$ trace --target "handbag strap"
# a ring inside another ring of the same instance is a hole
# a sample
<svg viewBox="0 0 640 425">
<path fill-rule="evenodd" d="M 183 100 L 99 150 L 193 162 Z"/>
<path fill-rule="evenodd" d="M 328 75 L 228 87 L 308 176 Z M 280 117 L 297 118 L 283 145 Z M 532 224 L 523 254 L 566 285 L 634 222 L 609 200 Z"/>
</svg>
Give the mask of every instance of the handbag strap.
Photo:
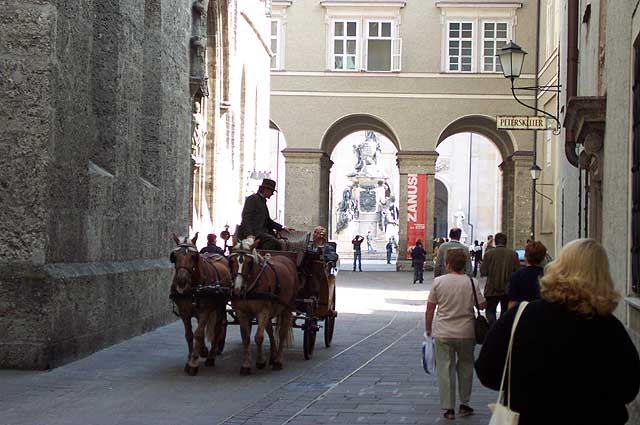
<svg viewBox="0 0 640 425">
<path fill-rule="evenodd" d="M 475 306 L 478 311 L 478 315 L 480 311 L 478 300 L 474 283 L 472 278 L 470 276 L 469 278 L 471 283 L 473 295 L 474 297 Z"/>
<path fill-rule="evenodd" d="M 512 348 L 514 336 L 517 325 L 524 310 L 528 304 L 528 301 L 524 301 L 519 304 L 518 309 L 515 316 L 513 324 L 511 328 L 511 332 L 510 337 L 505 365 L 502 376 L 500 387 L 498 394 L 498 399 L 497 403 L 500 404 L 500 401 L 503 396 L 503 388 L 508 369 L 508 379 L 509 383 L 508 388 L 508 401 L 507 407 L 510 408 L 511 396 L 511 384 L 510 386 L 511 378 L 511 368 Z"/>
</svg>

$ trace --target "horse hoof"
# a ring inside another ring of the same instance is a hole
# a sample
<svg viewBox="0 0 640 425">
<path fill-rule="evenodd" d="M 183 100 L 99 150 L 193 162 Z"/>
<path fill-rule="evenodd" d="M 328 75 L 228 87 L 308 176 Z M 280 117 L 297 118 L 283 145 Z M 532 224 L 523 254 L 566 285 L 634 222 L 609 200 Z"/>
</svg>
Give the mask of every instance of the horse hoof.
<svg viewBox="0 0 640 425">
<path fill-rule="evenodd" d="M 241 367 L 240 372 L 241 375 L 246 376 L 251 374 L 251 368 L 243 367 Z"/>
<path fill-rule="evenodd" d="M 264 362 L 260 363 L 256 363 L 256 368 L 259 369 L 264 369 L 266 367 L 266 363 Z"/>
<path fill-rule="evenodd" d="M 282 370 L 283 368 L 283 366 L 281 362 L 274 361 L 272 364 L 272 370 L 278 371 L 276 370 Z"/>
<path fill-rule="evenodd" d="M 187 363 L 185 363 L 184 369 L 183 369 L 185 373 L 189 373 L 188 372 L 190 368 L 189 364 Z"/>
<path fill-rule="evenodd" d="M 207 358 L 205 362 L 205 366 L 210 367 L 214 367 L 215 365 L 215 359 L 213 359 Z"/>
<path fill-rule="evenodd" d="M 200 350 L 200 357 L 205 358 L 208 356 L 208 349 L 206 347 L 202 347 Z"/>
</svg>

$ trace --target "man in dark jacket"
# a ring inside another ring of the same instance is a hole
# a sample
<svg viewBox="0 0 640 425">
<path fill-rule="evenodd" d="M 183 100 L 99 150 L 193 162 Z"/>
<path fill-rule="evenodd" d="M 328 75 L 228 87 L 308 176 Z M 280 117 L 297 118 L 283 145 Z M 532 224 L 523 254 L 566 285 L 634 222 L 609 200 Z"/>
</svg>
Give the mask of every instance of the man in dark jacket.
<svg viewBox="0 0 640 425">
<path fill-rule="evenodd" d="M 495 323 L 497 306 L 499 303 L 501 307 L 501 315 L 507 312 L 508 304 L 508 298 L 507 285 L 512 274 L 519 269 L 520 265 L 517 253 L 513 250 L 506 247 L 507 237 L 504 233 L 497 233 L 495 236 L 495 248 L 487 251 L 484 256 L 481 266 L 481 276 L 487 278 L 484 290 L 484 295 L 487 301 L 486 316 L 489 324 Z"/>
<path fill-rule="evenodd" d="M 217 239 L 217 235 L 216 235 L 212 233 L 207 235 L 207 246 L 202 248 L 200 251 L 201 254 L 209 253 L 210 254 L 215 254 L 224 255 L 224 251 L 222 248 L 218 247 L 216 243 Z"/>
<path fill-rule="evenodd" d="M 275 232 L 283 231 L 288 232 L 293 229 L 285 227 L 271 219 L 269 213 L 267 205 L 267 201 L 273 194 L 276 190 L 276 182 L 270 179 L 263 179 L 262 183 L 259 187 L 258 192 L 247 197 L 245 201 L 242 213 L 242 221 L 238 230 L 238 239 L 241 240 L 251 235 L 260 240 L 260 248 L 268 250 L 280 250 L 281 246 L 275 236 Z"/>
</svg>

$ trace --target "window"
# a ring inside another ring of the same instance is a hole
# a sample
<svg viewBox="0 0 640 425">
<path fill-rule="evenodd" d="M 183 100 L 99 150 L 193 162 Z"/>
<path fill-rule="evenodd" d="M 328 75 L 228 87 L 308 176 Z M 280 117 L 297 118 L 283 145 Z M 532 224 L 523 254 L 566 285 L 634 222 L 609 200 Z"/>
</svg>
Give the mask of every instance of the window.
<svg viewBox="0 0 640 425">
<path fill-rule="evenodd" d="M 271 34 L 270 47 L 274 55 L 271 59 L 271 64 L 270 66 L 271 70 L 277 70 L 282 69 L 281 63 L 280 40 L 280 22 L 276 19 L 271 19 Z"/>
<path fill-rule="evenodd" d="M 392 41 L 391 30 L 392 26 L 391 22 L 372 21 L 368 22 L 366 56 L 366 69 L 369 71 L 391 71 Z"/>
<path fill-rule="evenodd" d="M 473 22 L 448 22 L 448 54 L 447 52 L 448 62 L 447 69 L 450 71 L 472 72 L 473 52 Z"/>
<path fill-rule="evenodd" d="M 453 73 L 502 73 L 499 61 L 495 56 L 496 52 L 510 40 L 516 40 L 515 34 L 517 25 L 517 11 L 524 6 L 522 2 L 493 1 L 489 2 L 470 0 L 458 0 L 454 1 L 439 1 L 435 2 L 436 7 L 440 9 L 441 27 L 441 71 Z"/>
<path fill-rule="evenodd" d="M 545 133 L 545 166 L 547 167 L 551 167 L 552 163 L 552 142 L 553 138 L 552 134 L 552 130 L 547 130 Z"/>
<path fill-rule="evenodd" d="M 504 46 L 508 41 L 508 23 L 504 22 L 483 22 L 483 56 L 482 61 L 483 65 L 482 72 L 492 72 L 501 73 L 502 69 L 498 58 L 495 56 L 498 50 Z"/>
<path fill-rule="evenodd" d="M 635 41 L 634 50 L 633 85 L 632 127 L 633 129 L 632 154 L 631 175 L 632 182 L 631 241 L 632 283 L 632 290 L 636 295 L 640 295 L 640 37 Z"/>
<path fill-rule="evenodd" d="M 546 15 L 546 29 L 545 33 L 546 45 L 546 58 L 550 57 L 555 47 L 555 39 L 556 35 L 555 28 L 555 19 L 553 7 L 555 3 L 551 0 L 547 0 Z"/>
<path fill-rule="evenodd" d="M 356 70 L 357 60 L 357 55 L 358 25 L 357 21 L 334 21 L 333 26 L 333 70 Z"/>
</svg>

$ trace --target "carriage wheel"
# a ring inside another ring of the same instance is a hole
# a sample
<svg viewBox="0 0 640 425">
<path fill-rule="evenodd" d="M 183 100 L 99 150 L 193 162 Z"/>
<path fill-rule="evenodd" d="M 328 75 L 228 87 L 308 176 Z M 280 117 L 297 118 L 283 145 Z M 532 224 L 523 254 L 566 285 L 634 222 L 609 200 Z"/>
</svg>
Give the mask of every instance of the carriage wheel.
<svg viewBox="0 0 640 425">
<path fill-rule="evenodd" d="M 315 320 L 311 319 L 307 319 L 305 322 L 305 327 L 303 335 L 303 343 L 304 357 L 306 361 L 312 358 L 315 346 L 317 329 L 317 325 L 315 325 Z"/>
<path fill-rule="evenodd" d="M 336 303 L 335 296 L 335 289 L 334 291 L 333 300 L 328 314 L 325 319 L 324 330 L 324 339 L 325 347 L 328 348 L 331 346 L 334 330 L 336 316 L 334 315 Z"/>
</svg>

